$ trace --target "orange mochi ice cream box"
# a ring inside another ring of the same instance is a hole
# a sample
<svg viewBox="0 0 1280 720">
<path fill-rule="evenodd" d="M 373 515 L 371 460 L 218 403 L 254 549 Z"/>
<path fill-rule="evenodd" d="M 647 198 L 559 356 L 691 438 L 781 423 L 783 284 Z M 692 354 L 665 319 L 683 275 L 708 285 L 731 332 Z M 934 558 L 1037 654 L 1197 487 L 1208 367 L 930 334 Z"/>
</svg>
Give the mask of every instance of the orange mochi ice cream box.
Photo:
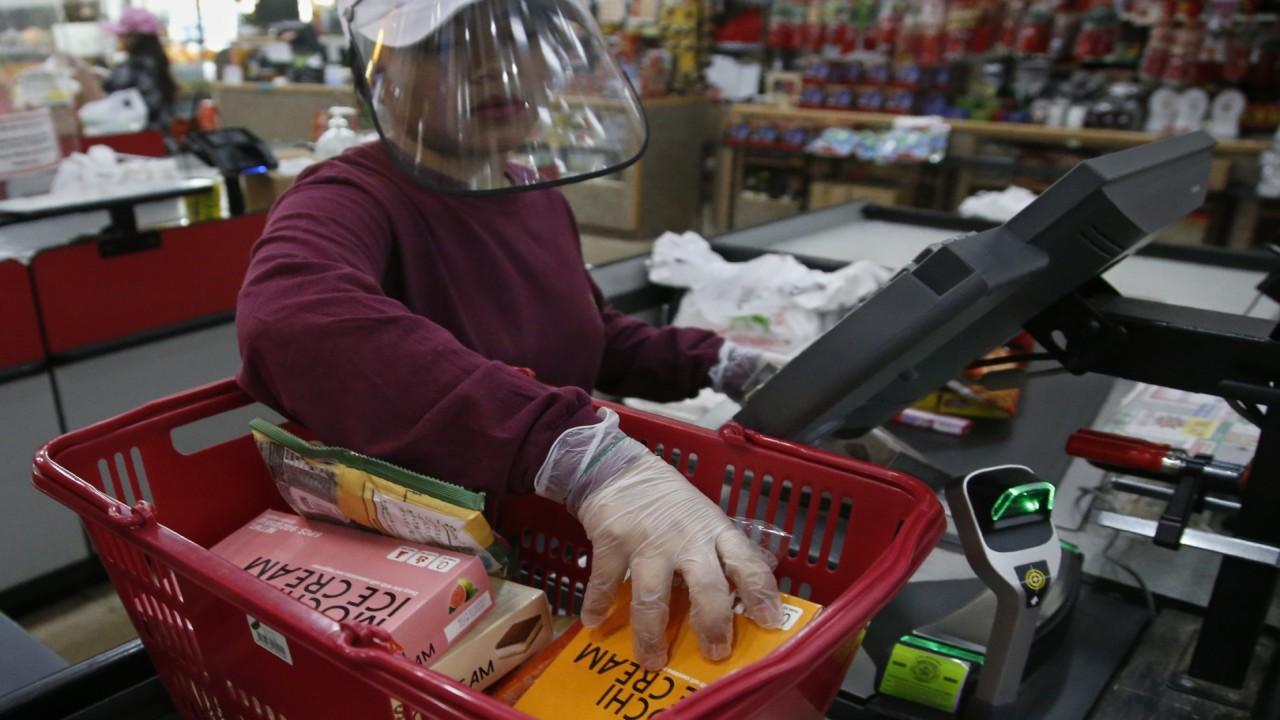
<svg viewBox="0 0 1280 720">
<path fill-rule="evenodd" d="M 474 556 L 405 541 L 334 524 L 307 520 L 295 515 L 269 509 L 213 547 L 212 552 L 335 621 L 370 625 L 386 629 L 403 655 L 419 664 L 429 665 L 482 619 L 495 606 L 490 584 L 481 560 Z"/>
</svg>

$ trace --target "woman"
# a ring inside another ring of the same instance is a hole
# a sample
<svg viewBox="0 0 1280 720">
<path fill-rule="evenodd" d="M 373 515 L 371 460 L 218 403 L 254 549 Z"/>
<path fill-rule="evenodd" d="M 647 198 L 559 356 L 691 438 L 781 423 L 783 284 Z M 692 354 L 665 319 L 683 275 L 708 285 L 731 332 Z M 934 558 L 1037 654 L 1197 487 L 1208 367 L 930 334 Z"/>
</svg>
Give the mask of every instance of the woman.
<svg viewBox="0 0 1280 720">
<path fill-rule="evenodd" d="M 134 88 L 140 92 L 148 108 L 148 128 L 168 132 L 176 90 L 176 85 L 171 75 L 168 59 L 159 39 L 161 24 L 157 17 L 143 8 L 126 7 L 116 22 L 107 24 L 107 29 L 117 36 L 119 48 L 127 52 L 127 60 L 113 68 L 103 84 L 104 91 L 113 92 Z"/>
<path fill-rule="evenodd" d="M 595 552 L 582 612 L 584 625 L 601 623 L 628 569 L 632 586 L 631 617 L 638 661 L 652 670 L 666 662 L 665 630 L 673 574 L 679 572 L 690 594 L 693 627 L 707 658 L 724 659 L 732 645 L 732 580 L 750 618 L 768 627 L 782 620 L 776 583 L 761 554 L 715 505 L 670 466 L 618 430 L 616 414 L 592 411 L 589 390 L 667 400 L 689 397 L 708 384 L 738 396 L 748 391 L 767 366 L 759 357 L 700 330 L 651 327 L 611 309 L 585 270 L 572 210 L 552 185 L 618 171 L 642 153 L 647 131 L 638 100 L 605 51 L 600 33 L 577 0 L 354 0 L 342 9 L 358 84 L 383 139 L 309 168 L 274 207 L 239 296 L 237 321 L 243 364 L 240 382 L 246 391 L 333 442 L 490 493 L 495 504 L 507 494 L 533 492 L 563 504 L 584 526 Z"/>
</svg>

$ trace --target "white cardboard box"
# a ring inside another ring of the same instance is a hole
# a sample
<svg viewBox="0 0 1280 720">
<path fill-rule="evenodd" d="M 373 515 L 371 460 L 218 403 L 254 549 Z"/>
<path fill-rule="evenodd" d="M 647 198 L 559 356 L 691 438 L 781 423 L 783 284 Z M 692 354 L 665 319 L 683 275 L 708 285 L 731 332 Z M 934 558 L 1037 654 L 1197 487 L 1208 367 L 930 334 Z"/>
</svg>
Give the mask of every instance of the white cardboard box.
<svg viewBox="0 0 1280 720">
<path fill-rule="evenodd" d="M 540 590 L 508 581 L 491 578 L 495 606 L 486 617 L 429 667 L 472 688 L 482 690 L 493 684 L 545 647 L 552 640 L 552 626 L 546 594 Z"/>
</svg>

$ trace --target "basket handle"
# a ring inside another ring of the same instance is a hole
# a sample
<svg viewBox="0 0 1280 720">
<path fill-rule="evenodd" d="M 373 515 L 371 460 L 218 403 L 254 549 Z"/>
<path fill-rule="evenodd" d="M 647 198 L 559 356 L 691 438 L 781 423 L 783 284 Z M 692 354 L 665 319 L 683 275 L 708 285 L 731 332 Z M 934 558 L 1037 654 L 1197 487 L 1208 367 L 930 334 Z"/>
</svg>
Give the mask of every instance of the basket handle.
<svg viewBox="0 0 1280 720">
<path fill-rule="evenodd" d="M 154 519 L 154 509 L 148 501 L 142 500 L 131 506 L 104 494 L 60 465 L 49 457 L 49 449 L 47 445 L 39 450 L 33 462 L 33 483 L 39 490 L 67 506 L 83 517 L 94 517 L 117 529 L 130 530 L 143 527 Z"/>
<path fill-rule="evenodd" d="M 483 693 L 470 692 L 449 678 L 449 682 L 440 683 L 439 678 L 447 676 L 410 663 L 397 654 L 398 646 L 387 631 L 382 628 L 342 621 L 338 649 L 349 662 L 371 668 L 382 675 L 383 685 L 395 685 L 394 690 L 401 701 L 420 701 L 424 696 L 440 705 L 439 709 L 460 717 L 499 717 L 512 714 L 512 708 Z M 430 715 L 430 708 L 421 708 Z"/>
<path fill-rule="evenodd" d="M 720 427 L 719 434 L 727 444 L 739 446 L 752 445 L 795 457 L 816 464 L 847 473 L 855 473 L 893 486 L 918 498 L 927 494 L 919 480 L 902 472 L 857 459 L 814 448 L 810 446 L 778 438 L 745 428 L 733 421 Z"/>
<path fill-rule="evenodd" d="M 37 451 L 32 466 L 33 484 L 42 492 L 74 510 L 82 516 L 98 519 L 115 528 L 136 529 L 145 526 L 154 518 L 154 509 L 147 503 L 141 500 L 132 507 L 106 495 L 70 471 L 55 459 L 85 442 L 160 417 L 168 418 L 174 427 L 199 419 L 212 411 L 226 411 L 249 403 L 250 399 L 239 389 L 234 380 L 228 379 L 193 389 L 180 394 L 158 399 L 125 413 L 70 432 L 50 440 Z"/>
</svg>

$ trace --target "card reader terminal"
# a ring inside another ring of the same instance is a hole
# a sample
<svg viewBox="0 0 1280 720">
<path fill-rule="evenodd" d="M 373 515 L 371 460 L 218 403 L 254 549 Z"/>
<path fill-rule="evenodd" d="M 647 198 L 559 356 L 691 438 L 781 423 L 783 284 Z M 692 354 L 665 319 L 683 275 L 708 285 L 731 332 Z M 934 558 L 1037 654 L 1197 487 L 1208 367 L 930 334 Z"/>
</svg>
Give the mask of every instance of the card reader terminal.
<svg viewBox="0 0 1280 720">
<path fill-rule="evenodd" d="M 1006 465 L 977 471 L 949 482 L 945 494 L 968 562 L 997 597 L 997 606 L 983 668 L 974 697 L 968 703 L 966 718 L 997 718 L 1013 707 L 1036 629 L 1036 621 L 1049 590 L 1059 571 L 1062 551 L 1051 517 L 1055 489 L 1024 466 Z"/>
</svg>

